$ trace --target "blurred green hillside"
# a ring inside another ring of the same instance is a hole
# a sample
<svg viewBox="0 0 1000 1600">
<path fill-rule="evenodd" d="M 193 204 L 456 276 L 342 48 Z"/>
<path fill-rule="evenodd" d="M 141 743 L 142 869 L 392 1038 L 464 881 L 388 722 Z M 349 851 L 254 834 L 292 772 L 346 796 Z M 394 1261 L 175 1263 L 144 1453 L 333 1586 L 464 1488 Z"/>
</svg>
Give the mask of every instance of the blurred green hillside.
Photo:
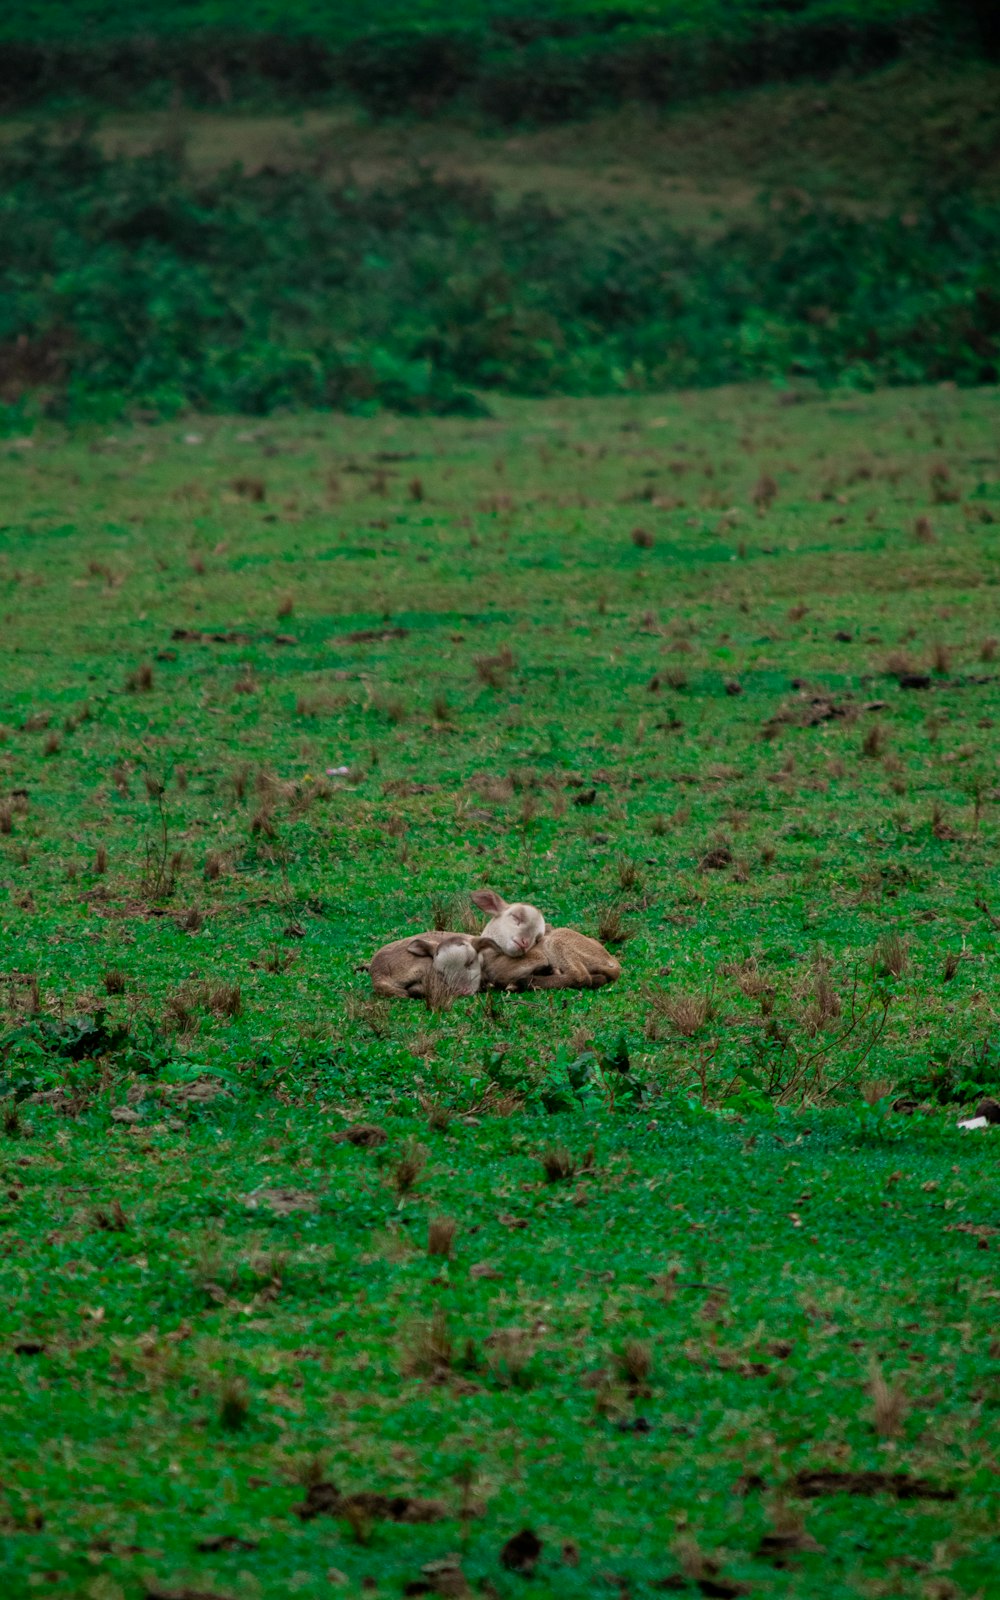
<svg viewBox="0 0 1000 1600">
<path fill-rule="evenodd" d="M 631 98 L 666 104 L 700 93 L 773 81 L 872 70 L 912 53 L 995 48 L 996 25 L 984 0 L 945 5 L 939 0 L 673 0 L 644 0 L 623 6 L 606 0 L 566 0 L 542 10 L 524 0 L 474 0 L 458 9 L 442 0 L 387 0 L 361 7 L 307 0 L 262 0 L 128 4 L 125 0 L 31 0 L 7 8 L 0 20 L 0 105 L 13 108 L 58 98 L 130 101 L 170 90 L 209 104 L 256 98 L 291 100 L 349 94 L 379 114 L 456 105 L 501 121 L 557 121 Z"/>
</svg>

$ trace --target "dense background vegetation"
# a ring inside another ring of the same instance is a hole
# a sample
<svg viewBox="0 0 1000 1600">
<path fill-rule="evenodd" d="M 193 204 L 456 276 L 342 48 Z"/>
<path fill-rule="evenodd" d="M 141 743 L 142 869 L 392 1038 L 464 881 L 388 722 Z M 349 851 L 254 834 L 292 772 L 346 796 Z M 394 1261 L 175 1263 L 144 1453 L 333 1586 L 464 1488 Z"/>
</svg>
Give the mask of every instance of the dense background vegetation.
<svg viewBox="0 0 1000 1600">
<path fill-rule="evenodd" d="M 0 215 L 0 389 L 9 406 L 35 405 L 40 386 L 50 415 L 111 414 L 131 404 L 170 414 L 184 407 L 265 413 L 280 405 L 355 406 L 380 401 L 408 410 L 476 409 L 475 391 L 594 393 L 800 376 L 864 385 L 946 379 L 967 383 L 995 381 L 1000 363 L 1000 296 L 995 275 L 1000 223 L 996 209 L 948 195 L 918 214 L 850 216 L 801 198 L 764 218 L 698 241 L 655 219 L 609 222 L 601 229 L 534 199 L 503 207 L 482 186 L 423 178 L 368 190 L 330 185 L 305 173 L 197 177 L 173 156 L 110 160 L 91 144 L 30 142 L 6 151 Z"/>
<path fill-rule="evenodd" d="M 942 5 L 933 0 L 716 0 L 693 8 L 689 0 L 662 0 L 625 5 L 579 0 L 541 11 L 518 0 L 453 7 L 434 0 L 415 7 L 388 0 L 363 8 L 305 0 L 289 6 L 267 0 L 132 6 L 119 1 L 68 6 L 61 0 L 36 0 L 9 8 L 0 27 L 0 100 L 19 106 L 55 95 L 119 100 L 177 89 L 210 104 L 253 95 L 300 100 L 347 92 L 381 115 L 456 104 L 500 120 L 562 119 L 629 96 L 666 104 L 695 93 L 737 88 L 771 79 L 876 68 L 913 49 L 994 48 L 996 28 L 986 4 Z"/>
</svg>

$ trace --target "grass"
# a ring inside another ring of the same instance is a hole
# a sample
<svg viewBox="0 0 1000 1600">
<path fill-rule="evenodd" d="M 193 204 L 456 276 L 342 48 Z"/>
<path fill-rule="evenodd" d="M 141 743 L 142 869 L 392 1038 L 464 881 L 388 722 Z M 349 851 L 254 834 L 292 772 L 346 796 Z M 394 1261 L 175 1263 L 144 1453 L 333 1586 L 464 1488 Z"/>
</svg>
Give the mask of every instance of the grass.
<svg viewBox="0 0 1000 1600">
<path fill-rule="evenodd" d="M 957 1108 L 1000 1086 L 993 970 L 997 958 L 996 393 L 942 388 L 838 397 L 803 388 L 498 405 L 492 420 L 206 419 L 65 434 L 50 425 L 2 443 L 0 833 L 4 1253 L 0 1257 L 3 1593 L 113 1600 L 168 1593 L 271 1596 L 400 1591 L 412 1581 L 511 1595 L 648 1594 L 665 1579 L 694 1593 L 988 1595 L 996 1567 L 994 1135 L 957 1132 Z M 469 891 L 486 883 L 614 943 L 624 975 L 600 994 L 482 996 L 442 1014 L 372 999 L 363 966 L 378 943 L 467 914 Z"/>
<path fill-rule="evenodd" d="M 928 190 L 955 176 L 972 191 L 994 195 L 1000 183 L 1000 74 L 994 66 L 903 63 L 859 79 L 844 78 L 826 86 L 777 84 L 654 110 L 636 104 L 568 125 L 498 134 L 455 119 L 409 117 L 404 123 L 375 122 L 349 110 L 302 109 L 295 115 L 198 110 L 179 104 L 164 112 L 106 113 L 95 119 L 95 135 L 108 153 L 140 154 L 182 140 L 192 169 L 205 174 L 239 164 L 249 171 L 312 169 L 339 183 L 348 171 L 359 185 L 399 181 L 419 162 L 444 176 L 481 182 L 508 203 L 538 192 L 552 205 L 617 215 L 654 212 L 705 235 L 758 214 L 776 190 L 792 187 L 854 208 L 923 202 Z M 0 143 L 20 138 L 41 119 L 9 116 L 0 119 Z"/>
</svg>

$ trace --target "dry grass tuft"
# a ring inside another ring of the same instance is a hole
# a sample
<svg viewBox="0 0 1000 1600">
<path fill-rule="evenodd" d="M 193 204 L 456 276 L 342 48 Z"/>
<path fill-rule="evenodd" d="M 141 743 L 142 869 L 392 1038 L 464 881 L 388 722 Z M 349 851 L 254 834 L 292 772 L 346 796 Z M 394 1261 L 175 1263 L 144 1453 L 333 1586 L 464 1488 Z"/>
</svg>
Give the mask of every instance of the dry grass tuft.
<svg viewBox="0 0 1000 1600">
<path fill-rule="evenodd" d="M 372 695 L 370 708 L 377 713 L 383 715 L 393 726 L 399 726 L 407 720 L 410 714 L 410 708 L 402 696 L 393 692 L 382 691 Z"/>
<path fill-rule="evenodd" d="M 891 976 L 900 980 L 909 968 L 909 959 L 906 941 L 896 931 L 889 931 L 880 936 L 874 951 L 874 964 L 877 972 L 884 976 Z"/>
<path fill-rule="evenodd" d="M 959 489 L 953 482 L 950 469 L 946 462 L 940 460 L 931 464 L 928 474 L 932 501 L 935 505 L 954 504 L 960 499 Z"/>
<path fill-rule="evenodd" d="M 93 1220 L 95 1228 L 100 1231 L 111 1232 L 126 1232 L 129 1227 L 129 1223 L 120 1201 L 115 1198 L 109 1209 L 95 1208 L 93 1215 Z"/>
<path fill-rule="evenodd" d="M 947 646 L 941 641 L 936 641 L 932 647 L 931 658 L 931 666 L 933 671 L 938 674 L 945 675 L 949 673 L 951 668 L 951 653 Z"/>
<path fill-rule="evenodd" d="M 226 858 L 222 852 L 215 850 L 210 850 L 206 856 L 203 871 L 204 878 L 208 881 L 216 881 L 221 877 L 224 867 Z"/>
<path fill-rule="evenodd" d="M 223 1385 L 219 1406 L 219 1424 L 225 1431 L 239 1431 L 247 1424 L 250 1409 L 248 1392 L 245 1383 L 240 1379 L 230 1379 Z"/>
<path fill-rule="evenodd" d="M 990 636 L 984 640 L 980 648 L 980 659 L 984 662 L 990 662 L 995 661 L 1000 653 L 1000 639 L 994 636 Z"/>
<path fill-rule="evenodd" d="M 441 691 L 434 693 L 431 704 L 431 713 L 434 720 L 440 724 L 447 724 L 452 721 L 453 713 L 446 694 Z"/>
<path fill-rule="evenodd" d="M 216 981 L 202 984 L 202 1003 L 215 1017 L 231 1019 L 241 1015 L 243 1007 L 241 989 L 239 984 L 222 981 Z"/>
<path fill-rule="evenodd" d="M 683 1037 L 692 1038 L 702 1031 L 715 1014 L 715 1008 L 712 993 L 674 992 L 652 989 L 646 994 L 650 1009 L 647 1019 L 647 1035 L 654 1038 L 659 1036 L 660 1026 L 665 1023 Z"/>
<path fill-rule="evenodd" d="M 637 862 L 630 858 L 623 855 L 618 858 L 617 865 L 617 874 L 620 887 L 624 890 L 632 890 L 642 887 L 642 876 Z"/>
<path fill-rule="evenodd" d="M 882 724 L 874 723 L 866 732 L 863 738 L 861 746 L 861 754 L 868 759 L 880 759 L 887 748 L 888 738 L 886 731 Z"/>
<path fill-rule="evenodd" d="M 632 530 L 630 537 L 633 544 L 640 548 L 652 548 L 654 544 L 654 536 L 647 530 L 641 527 L 637 527 Z"/>
<path fill-rule="evenodd" d="M 911 657 L 902 651 L 893 651 L 886 659 L 884 669 L 887 675 L 901 678 L 912 674 L 916 669 Z"/>
<path fill-rule="evenodd" d="M 397 1195 L 401 1197 L 411 1193 L 416 1186 L 426 1165 L 428 1154 L 425 1148 L 414 1140 L 410 1140 L 404 1148 L 391 1173 L 391 1183 Z"/>
<path fill-rule="evenodd" d="M 530 1364 L 536 1349 L 536 1340 L 531 1330 L 518 1327 L 496 1329 L 485 1341 L 485 1350 L 487 1363 L 491 1377 L 503 1388 L 529 1388 L 531 1379 Z"/>
<path fill-rule="evenodd" d="M 902 1431 L 902 1424 L 910 1408 L 904 1391 L 899 1384 L 890 1384 L 877 1361 L 872 1360 L 868 1389 L 872 1403 L 872 1424 L 879 1437 L 885 1439 L 896 1439 Z"/>
<path fill-rule="evenodd" d="M 240 985 L 216 980 L 191 980 L 181 985 L 167 997 L 164 1008 L 165 1021 L 178 1032 L 188 1032 L 193 1026 L 199 1011 L 206 1011 L 220 1019 L 233 1019 L 242 1013 L 242 998 Z"/>
<path fill-rule="evenodd" d="M 774 502 L 778 493 L 778 484 L 772 475 L 766 472 L 761 474 L 755 485 L 751 496 L 752 502 L 759 515 L 765 514 Z"/>
<path fill-rule="evenodd" d="M 861 1096 L 864 1102 L 871 1107 L 876 1106 L 879 1102 L 884 1100 L 892 1093 L 893 1085 L 890 1080 L 882 1078 L 864 1080 L 860 1087 Z"/>
<path fill-rule="evenodd" d="M 429 1256 L 451 1259 L 453 1252 L 454 1241 L 458 1230 L 458 1224 L 455 1219 L 446 1217 L 436 1217 L 429 1220 L 428 1231 L 427 1252 Z"/>
<path fill-rule="evenodd" d="M 505 687 L 515 666 L 515 658 L 509 646 L 504 646 L 498 654 L 473 658 L 476 674 L 482 683 L 496 690 Z"/>
<path fill-rule="evenodd" d="M 755 957 L 751 957 L 738 966 L 722 968 L 726 975 L 734 978 L 741 992 L 745 997 L 759 1002 L 764 996 L 774 997 L 775 991 L 774 986 L 770 979 L 760 971 Z"/>
<path fill-rule="evenodd" d="M 268 839 L 275 839 L 277 832 L 273 811 L 269 804 L 265 803 L 260 805 L 251 818 L 250 829 L 252 834 Z"/>
<path fill-rule="evenodd" d="M 133 693 L 153 691 L 154 683 L 154 676 L 152 666 L 148 663 L 144 663 L 126 677 L 125 684 L 126 691 Z"/>
<path fill-rule="evenodd" d="M 431 927 L 437 931 L 457 930 L 465 901 L 455 895 L 447 894 L 434 896 L 431 901 Z"/>
<path fill-rule="evenodd" d="M 621 1376 L 633 1395 L 648 1394 L 650 1377 L 652 1372 L 652 1347 L 649 1342 L 630 1336 L 623 1343 L 616 1355 L 616 1362 Z"/>
<path fill-rule="evenodd" d="M 562 1146 L 556 1146 L 546 1151 L 539 1157 L 545 1176 L 546 1181 L 550 1184 L 568 1180 L 574 1177 L 577 1169 L 576 1161 L 569 1150 Z"/>
<path fill-rule="evenodd" d="M 631 936 L 624 922 L 624 907 L 619 904 L 609 904 L 603 908 L 599 915 L 597 929 L 599 940 L 606 945 L 612 945 L 624 942 Z"/>
<path fill-rule="evenodd" d="M 267 492 L 265 482 L 262 478 L 251 476 L 239 476 L 231 481 L 230 488 L 237 495 L 254 503 L 261 503 L 265 501 Z"/>
<path fill-rule="evenodd" d="M 119 995 L 126 992 L 128 985 L 127 975 L 121 969 L 113 968 L 107 970 L 103 976 L 104 991 L 109 995 Z"/>
<path fill-rule="evenodd" d="M 401 1343 L 400 1356 L 400 1370 L 404 1376 L 439 1377 L 447 1375 L 456 1360 L 455 1346 L 449 1331 L 446 1312 L 438 1305 L 429 1320 L 415 1323 L 407 1331 Z"/>
<path fill-rule="evenodd" d="M 812 990 L 803 1018 L 807 1030 L 811 1033 L 830 1027 L 842 1014 L 842 1003 L 833 984 L 829 963 L 821 960 L 814 963 Z"/>
<path fill-rule="evenodd" d="M 919 543 L 929 545 L 936 542 L 936 536 L 930 518 L 925 514 L 917 517 L 914 526 L 914 539 Z"/>
</svg>

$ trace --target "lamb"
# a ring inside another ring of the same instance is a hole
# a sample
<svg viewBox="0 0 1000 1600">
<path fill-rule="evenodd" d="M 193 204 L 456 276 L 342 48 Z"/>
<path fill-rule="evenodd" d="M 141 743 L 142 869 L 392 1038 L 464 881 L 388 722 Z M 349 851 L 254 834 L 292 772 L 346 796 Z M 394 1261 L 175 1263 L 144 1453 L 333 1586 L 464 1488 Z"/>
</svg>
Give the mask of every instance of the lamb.
<svg viewBox="0 0 1000 1600">
<path fill-rule="evenodd" d="M 620 963 L 600 943 L 571 928 L 552 928 L 546 925 L 542 939 L 525 953 L 515 958 L 489 945 L 483 948 L 481 958 L 483 980 L 487 986 L 522 991 L 526 989 L 596 989 L 615 981 L 621 975 Z"/>
<path fill-rule="evenodd" d="M 456 997 L 478 993 L 481 982 L 481 950 L 487 947 L 495 954 L 497 950 L 495 943 L 459 934 L 436 931 L 394 941 L 376 952 L 368 966 L 375 994 L 393 998 L 426 999 L 429 1003 L 446 1004 Z"/>
<path fill-rule="evenodd" d="M 520 991 L 528 989 L 597 989 L 620 977 L 620 964 L 602 945 L 571 928 L 551 928 L 537 908 L 525 903 L 508 904 L 497 892 L 486 889 L 471 894 L 472 902 L 491 916 L 479 937 L 438 930 L 391 943 L 374 954 L 369 967 L 375 994 L 396 998 L 425 999 L 430 1006 L 447 1006 L 456 996 L 476 994 L 482 986 Z"/>
<path fill-rule="evenodd" d="M 528 953 L 541 939 L 546 930 L 545 918 L 536 907 L 523 903 L 508 904 L 495 890 L 475 891 L 471 896 L 472 901 L 479 909 L 490 913 L 490 919 L 481 931 L 481 938 L 493 941 L 501 954 L 516 959 Z"/>
</svg>

